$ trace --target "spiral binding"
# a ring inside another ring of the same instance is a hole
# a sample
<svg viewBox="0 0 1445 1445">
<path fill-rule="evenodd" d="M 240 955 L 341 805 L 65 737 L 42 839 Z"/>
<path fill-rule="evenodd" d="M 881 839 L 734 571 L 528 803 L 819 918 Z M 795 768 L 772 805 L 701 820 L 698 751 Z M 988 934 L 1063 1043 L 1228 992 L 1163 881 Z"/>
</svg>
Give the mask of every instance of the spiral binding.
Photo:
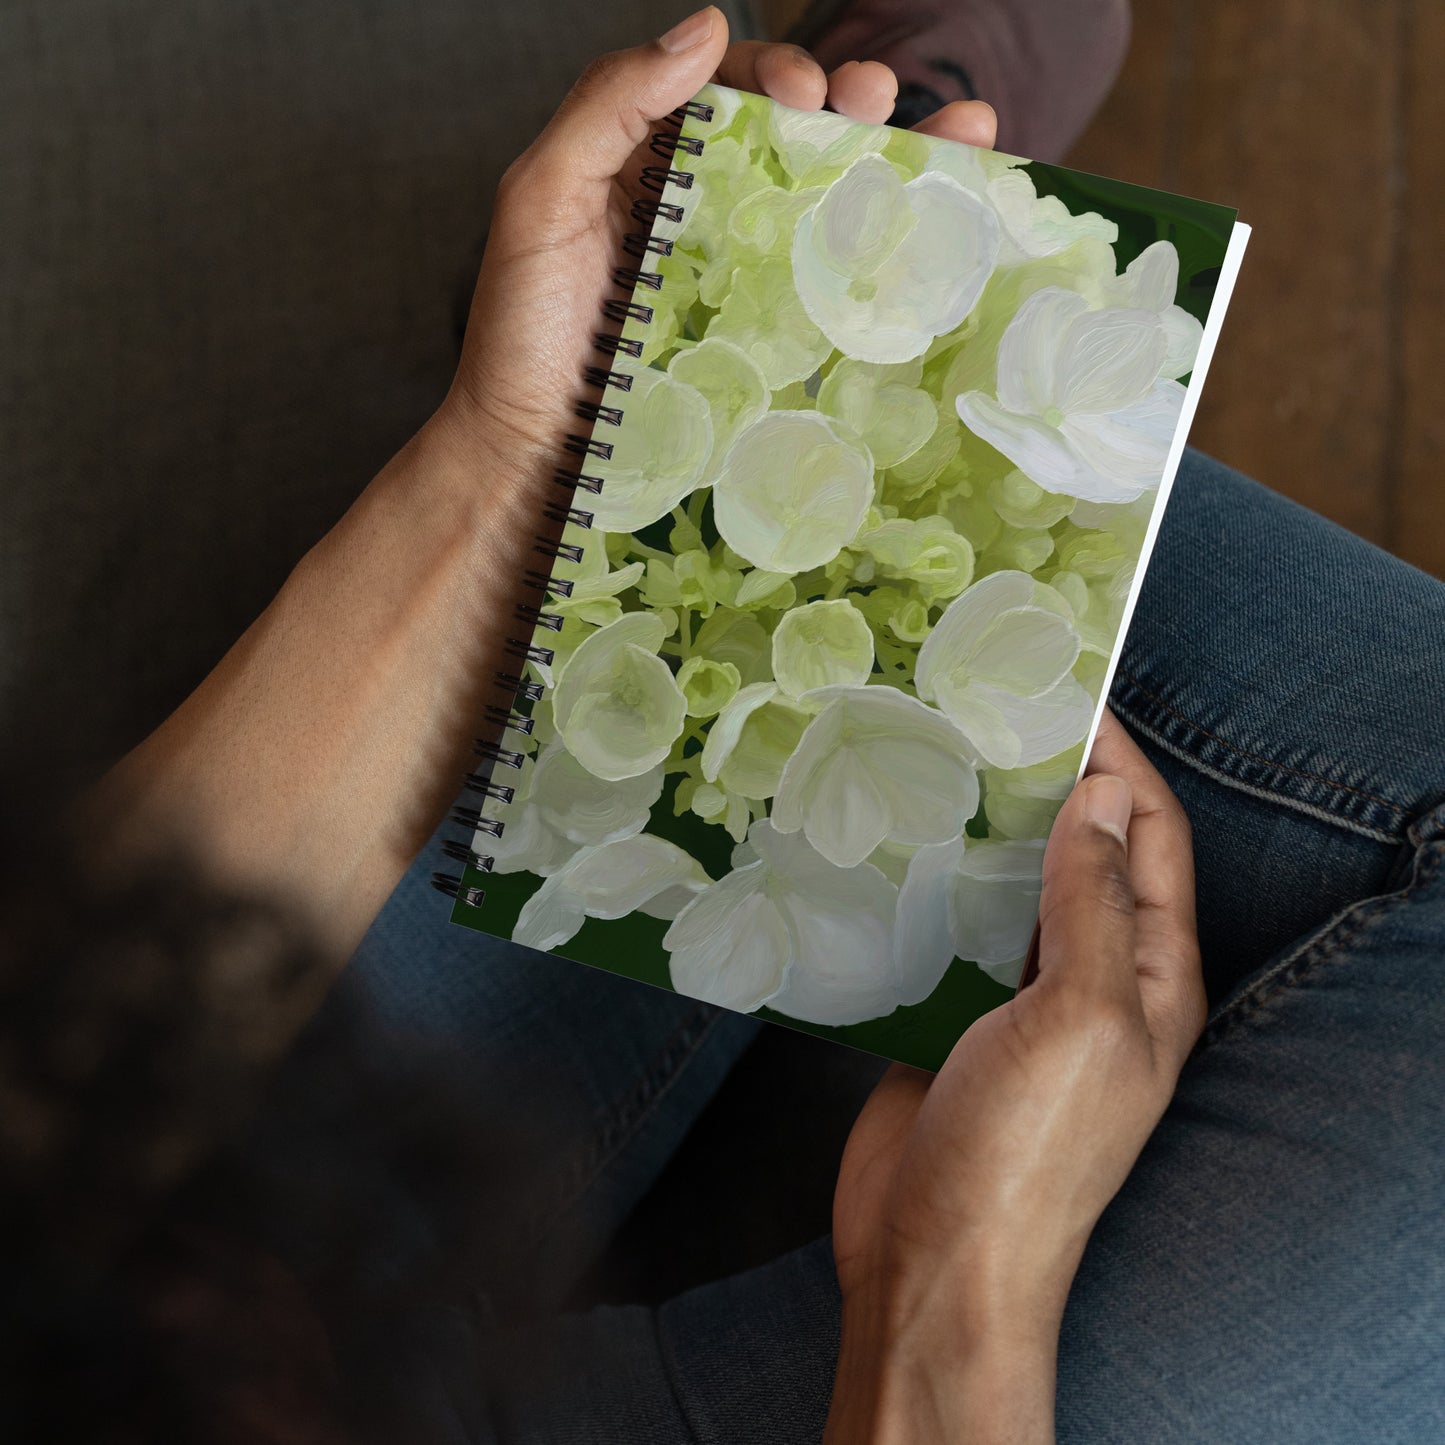
<svg viewBox="0 0 1445 1445">
<path fill-rule="evenodd" d="M 523 665 L 521 671 L 498 670 L 494 682 L 512 697 L 511 706 L 488 705 L 485 720 L 504 738 L 508 731 L 530 737 L 535 721 L 522 707 L 542 699 L 545 684 L 524 675 L 526 667 L 549 669 L 556 651 L 535 639 L 537 631 L 559 631 L 565 618 L 532 602 L 517 602 L 513 618 L 534 628 L 533 639 L 508 637 L 503 651 Z M 688 119 L 705 124 L 713 119 L 713 106 L 690 100 L 666 118 L 677 127 L 652 134 L 648 148 L 666 164 L 642 168 L 641 183 L 660 197 L 668 186 L 689 191 L 695 174 L 675 167 L 678 155 L 699 156 L 706 142 L 680 133 Z M 484 765 L 463 778 L 464 787 L 486 801 L 511 804 L 516 786 L 493 778 L 496 768 L 521 770 L 528 756 L 494 736 L 474 739 L 473 750 Z M 650 234 L 657 222 L 682 223 L 686 210 L 673 202 L 639 196 L 632 204 L 631 217 L 648 230 L 627 233 L 622 246 L 628 255 L 640 261 L 673 255 L 674 242 Z M 636 298 L 637 292 L 657 293 L 666 281 L 662 272 L 641 267 L 616 266 L 611 278 L 629 296 L 605 301 L 604 314 L 619 325 L 652 323 L 654 307 Z M 574 504 L 578 490 L 597 496 L 604 488 L 604 476 L 566 466 L 555 469 L 553 480 L 568 491 L 568 499 L 547 503 L 542 512 L 552 524 L 590 530 L 595 514 Z M 449 820 L 476 835 L 502 838 L 506 824 L 477 807 L 457 805 Z M 453 873 L 439 871 L 432 874 L 433 887 L 468 906 L 480 906 L 486 893 Z M 477 852 L 469 841 L 446 840 L 441 847 L 444 856 L 484 874 L 493 870 L 495 856 Z M 547 532 L 536 534 L 534 550 L 554 561 L 581 562 L 585 548 Z M 625 393 L 631 390 L 633 375 L 610 366 L 588 366 L 583 377 L 588 386 Z M 590 401 L 578 401 L 574 413 L 595 428 L 621 426 L 626 409 Z M 614 333 L 598 333 L 593 337 L 598 351 L 608 358 L 641 358 L 643 342 Z M 591 434 L 567 433 L 564 446 L 573 456 L 611 460 L 613 444 Z M 523 584 L 541 595 L 572 596 L 573 582 L 532 568 L 524 573 Z"/>
</svg>

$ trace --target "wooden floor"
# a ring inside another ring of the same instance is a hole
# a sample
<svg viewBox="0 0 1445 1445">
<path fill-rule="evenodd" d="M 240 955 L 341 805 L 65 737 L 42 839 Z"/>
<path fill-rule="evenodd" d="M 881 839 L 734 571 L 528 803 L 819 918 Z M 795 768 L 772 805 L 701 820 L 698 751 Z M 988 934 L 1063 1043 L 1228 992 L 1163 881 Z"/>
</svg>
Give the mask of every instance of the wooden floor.
<svg viewBox="0 0 1445 1445">
<path fill-rule="evenodd" d="M 1191 437 L 1195 444 L 1429 571 L 1445 573 L 1445 0 L 1136 0 L 1133 43 L 1115 92 L 1067 161 L 1080 168 L 1230 204 L 1255 228 Z"/>
</svg>

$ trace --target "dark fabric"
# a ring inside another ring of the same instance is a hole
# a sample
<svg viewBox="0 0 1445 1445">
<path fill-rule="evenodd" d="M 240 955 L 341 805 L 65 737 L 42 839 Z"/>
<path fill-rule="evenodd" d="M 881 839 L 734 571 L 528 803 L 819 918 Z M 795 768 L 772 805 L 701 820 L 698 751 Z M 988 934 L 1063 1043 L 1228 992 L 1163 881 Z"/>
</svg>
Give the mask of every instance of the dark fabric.
<svg viewBox="0 0 1445 1445">
<path fill-rule="evenodd" d="M 1445 1180 L 1441 1028 L 1445 1021 L 1445 743 L 1436 723 L 1445 706 L 1445 587 L 1197 453 L 1187 453 L 1126 647 L 1113 702 L 1183 801 L 1193 824 L 1211 1020 L 1165 1117 L 1093 1236 L 1071 1293 L 1059 1347 L 1058 1428 L 1062 1443 L 1354 1445 L 1361 1438 L 1410 1445 L 1444 1433 L 1445 1244 L 1438 1211 Z M 652 1310 L 635 1304 L 571 1313 L 513 1331 L 477 1309 L 475 1347 L 448 1359 L 445 1373 L 462 1414 L 488 1422 L 471 1442 L 817 1442 L 826 1417 L 838 1336 L 839 1297 L 826 1237 L 744 1273 L 701 1284 Z M 635 994 L 625 1015 L 649 1042 L 685 1000 L 590 969 L 554 977 L 554 964 L 501 941 L 425 921 L 426 869 L 419 862 L 377 921 L 354 965 L 397 1020 L 425 1021 L 436 990 L 464 987 L 474 1000 L 453 1036 L 462 1044 L 475 1020 L 478 1060 L 500 1028 L 525 1038 L 527 980 L 568 1019 L 600 1019 L 620 1010 L 619 985 Z M 726 1052 L 697 1058 L 570 1216 L 595 1248 L 626 1190 L 660 1179 L 644 1203 L 654 1258 L 691 1257 L 699 1232 L 791 1209 L 815 1152 L 762 1169 L 747 1137 L 714 1133 L 707 1188 L 690 1194 L 663 1168 L 692 1122 L 721 1113 L 737 1072 L 716 1088 Z M 606 1080 L 605 1098 L 622 1096 L 632 1060 L 600 1025 L 583 1047 L 555 1054 L 562 1078 Z M 559 1156 L 589 1147 L 609 1114 L 578 1109 L 549 1145 Z M 800 1136 L 815 1127 L 813 1116 L 775 1088 L 772 1106 Z M 554 1057 L 546 1013 L 532 1019 L 532 1060 Z M 638 1234 L 625 1228 L 615 1246 L 637 1251 Z M 767 1101 L 766 1080 L 746 1084 Z"/>
<path fill-rule="evenodd" d="M 160 721 L 203 676 L 267 602 L 292 566 L 440 401 L 450 377 L 497 179 L 594 55 L 659 33 L 689 9 L 688 0 L 512 5 L 493 0 L 298 5 L 280 0 L 17 0 L 0 7 L 0 607 L 0 732 L 13 750 L 45 751 L 69 779 L 92 777 Z"/>
</svg>

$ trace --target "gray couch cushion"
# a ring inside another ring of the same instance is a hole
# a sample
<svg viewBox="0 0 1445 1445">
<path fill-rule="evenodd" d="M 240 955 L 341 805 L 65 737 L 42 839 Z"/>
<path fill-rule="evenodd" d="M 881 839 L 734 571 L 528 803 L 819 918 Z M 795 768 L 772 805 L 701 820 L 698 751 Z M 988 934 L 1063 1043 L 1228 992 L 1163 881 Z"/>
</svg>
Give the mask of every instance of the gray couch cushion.
<svg viewBox="0 0 1445 1445">
<path fill-rule="evenodd" d="M 688 8 L 688 0 L 509 5 L 490 0 L 297 4 L 276 0 L 15 0 L 0 9 L 0 704 L 7 746 L 44 745 L 68 781 L 94 775 L 174 708 L 258 612 L 292 566 L 443 396 L 456 352 L 458 306 L 470 291 L 495 183 L 592 55 L 657 34 Z"/>
</svg>

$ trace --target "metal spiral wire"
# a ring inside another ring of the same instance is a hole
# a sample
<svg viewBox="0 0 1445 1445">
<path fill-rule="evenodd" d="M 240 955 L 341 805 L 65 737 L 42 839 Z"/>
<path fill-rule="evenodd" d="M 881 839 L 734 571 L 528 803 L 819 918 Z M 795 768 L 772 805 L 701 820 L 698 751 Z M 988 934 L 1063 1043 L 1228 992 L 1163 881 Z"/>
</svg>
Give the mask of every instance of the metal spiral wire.
<svg viewBox="0 0 1445 1445">
<path fill-rule="evenodd" d="M 705 102 L 688 101 L 666 117 L 677 128 L 652 134 L 648 149 L 666 164 L 644 166 L 640 183 L 659 197 L 639 197 L 631 204 L 631 217 L 647 230 L 626 233 L 622 249 L 636 260 L 671 257 L 675 241 L 651 233 L 658 224 L 682 225 L 686 208 L 659 198 L 668 189 L 691 190 L 695 174 L 674 164 L 680 155 L 695 157 L 704 149 L 704 139 L 680 134 L 687 121 L 711 123 L 715 109 Z M 573 594 L 573 581 L 555 576 L 555 562 L 581 563 L 585 548 L 557 537 L 556 527 L 591 528 L 595 513 L 571 504 L 578 490 L 596 496 L 604 490 L 605 477 L 563 465 L 555 470 L 553 480 L 568 490 L 568 501 L 549 502 L 542 511 L 554 530 L 536 534 L 533 549 L 553 562 L 553 571 L 524 571 L 523 584 L 541 596 L 567 599 Z M 482 807 L 456 805 L 449 820 L 477 835 L 501 839 L 505 822 L 488 811 L 488 804 L 512 804 L 517 786 L 493 778 L 495 768 L 522 770 L 528 755 L 493 736 L 476 738 L 472 749 L 485 766 L 464 776 L 463 786 L 483 799 Z M 494 674 L 494 683 L 512 699 L 509 705 L 488 704 L 484 717 L 501 737 L 509 731 L 532 737 L 536 721 L 522 707 L 542 700 L 545 684 L 526 673 L 529 668 L 551 669 L 556 650 L 531 639 L 508 637 L 503 651 L 522 665 L 518 672 L 501 669 Z M 608 298 L 602 310 L 618 326 L 652 324 L 655 308 L 635 298 L 637 292 L 659 293 L 667 280 L 663 271 L 620 265 L 612 269 L 613 282 L 628 293 L 627 298 Z M 481 906 L 486 893 L 460 876 L 440 871 L 432 874 L 432 886 L 469 907 Z M 444 856 L 482 874 L 492 871 L 497 859 L 460 840 L 448 840 L 441 845 Z M 593 336 L 598 351 L 606 357 L 640 359 L 645 345 L 641 339 L 604 331 Z M 565 616 L 536 603 L 517 602 L 513 617 L 536 630 L 560 632 Z M 588 386 L 626 394 L 632 389 L 633 375 L 610 366 L 588 366 L 583 377 Z M 589 434 L 567 433 L 563 446 L 572 455 L 606 462 L 612 458 L 613 444 Z M 575 403 L 574 412 L 594 427 L 622 425 L 626 408 L 584 400 Z"/>
</svg>

